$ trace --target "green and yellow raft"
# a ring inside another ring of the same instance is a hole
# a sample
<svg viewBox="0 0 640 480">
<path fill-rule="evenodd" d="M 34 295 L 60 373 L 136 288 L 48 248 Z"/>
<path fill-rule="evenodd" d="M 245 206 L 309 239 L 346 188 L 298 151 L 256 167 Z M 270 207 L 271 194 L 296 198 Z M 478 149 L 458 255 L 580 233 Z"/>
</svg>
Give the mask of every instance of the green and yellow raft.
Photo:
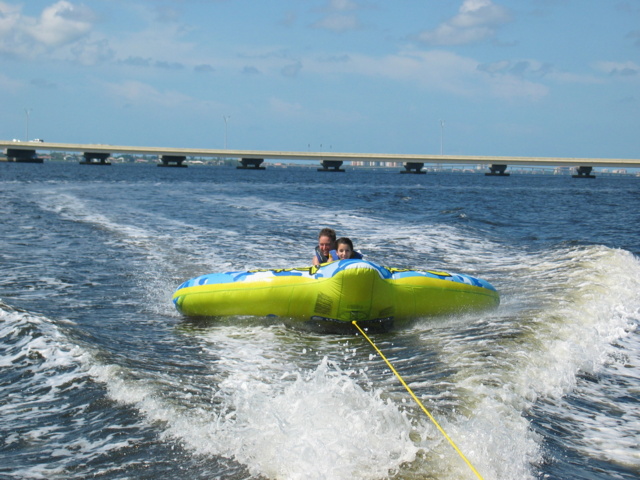
<svg viewBox="0 0 640 480">
<path fill-rule="evenodd" d="M 276 317 L 314 323 L 350 324 L 355 321 L 364 326 L 383 325 L 387 328 L 416 318 L 484 310 L 497 307 L 500 301 L 499 294 L 489 282 L 467 275 L 442 272 L 386 268 L 369 261 L 352 259 L 333 262 L 312 267 L 207 274 L 193 278 L 183 283 L 173 295 L 173 302 L 178 311 L 189 317 L 210 317 L 239 316 Z"/>
</svg>

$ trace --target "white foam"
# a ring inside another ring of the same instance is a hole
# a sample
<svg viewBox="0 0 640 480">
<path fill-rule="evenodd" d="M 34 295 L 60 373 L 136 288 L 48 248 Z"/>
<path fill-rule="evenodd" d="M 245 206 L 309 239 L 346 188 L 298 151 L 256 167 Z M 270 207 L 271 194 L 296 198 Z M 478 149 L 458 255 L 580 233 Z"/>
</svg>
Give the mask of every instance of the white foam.
<svg viewBox="0 0 640 480">
<path fill-rule="evenodd" d="M 244 383 L 236 386 L 232 399 L 233 415 L 225 418 L 218 426 L 214 435 L 217 446 L 249 467 L 253 474 L 262 474 L 274 478 L 377 478 L 413 459 L 417 449 L 409 439 L 410 423 L 396 406 L 381 399 L 380 392 L 365 392 L 350 375 L 323 359 L 316 370 L 293 374 L 285 387 L 277 383 L 250 384 Z"/>
<path fill-rule="evenodd" d="M 539 437 L 530 430 L 525 416 L 534 407 L 551 409 L 557 416 L 556 405 L 568 406 L 563 399 L 567 394 L 581 393 L 583 386 L 576 390 L 582 373 L 609 376 L 621 380 L 617 372 L 607 373 L 619 348 L 612 344 L 635 334 L 640 306 L 640 262 L 628 252 L 600 247 L 585 247 L 549 253 L 543 266 L 537 258 L 529 258 L 529 264 L 520 264 L 520 274 L 511 277 L 515 283 L 522 277 L 524 287 L 510 289 L 518 295 L 535 295 L 538 306 L 532 309 L 516 300 L 499 312 L 466 325 L 461 321 L 443 324 L 424 333 L 431 348 L 439 352 L 441 361 L 457 372 L 452 378 L 458 406 L 468 412 L 460 419 L 448 423 L 448 428 L 472 451 L 481 446 L 476 462 L 486 478 L 534 478 L 530 468 L 543 460 Z M 638 417 L 628 413 L 622 418 L 594 419 L 584 418 L 578 410 L 562 414 L 562 418 L 576 416 L 570 423 L 577 450 L 594 457 L 638 466 L 638 457 L 632 439 L 639 438 Z M 615 391 L 593 384 L 601 397 L 615 399 Z M 625 353 L 633 357 L 633 365 L 638 364 L 638 350 L 624 348 Z M 547 302 L 540 300 L 539 291 L 545 291 L 552 295 Z M 622 432 L 627 441 L 618 441 L 623 423 Z"/>
<path fill-rule="evenodd" d="M 298 354 L 309 355 L 308 364 L 312 367 L 302 369 L 290 362 L 292 352 L 282 351 L 278 330 L 257 328 L 249 332 L 230 327 L 215 330 L 215 336 L 204 336 L 203 354 L 212 356 L 211 395 L 167 395 L 155 381 L 129 381 L 118 367 L 94 366 L 91 374 L 107 384 L 111 398 L 136 407 L 151 422 L 164 422 L 167 436 L 177 439 L 183 446 L 201 454 L 229 457 L 245 465 L 253 474 L 276 478 L 307 479 L 356 478 L 380 478 L 415 458 L 417 448 L 410 439 L 411 424 L 405 413 L 397 405 L 382 398 L 380 391 L 362 389 L 362 373 L 343 370 L 335 363 L 313 353 L 300 350 Z"/>
</svg>

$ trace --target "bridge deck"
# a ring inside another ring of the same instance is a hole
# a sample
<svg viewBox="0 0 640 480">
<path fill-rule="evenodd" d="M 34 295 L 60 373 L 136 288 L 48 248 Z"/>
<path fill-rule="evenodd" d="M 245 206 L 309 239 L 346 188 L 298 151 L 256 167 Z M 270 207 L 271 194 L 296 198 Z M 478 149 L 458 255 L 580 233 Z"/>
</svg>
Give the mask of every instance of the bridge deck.
<svg viewBox="0 0 640 480">
<path fill-rule="evenodd" d="M 325 160 L 342 161 L 420 162 L 428 164 L 463 164 L 565 166 L 588 166 L 628 168 L 640 168 L 640 159 L 600 158 L 542 157 L 438 155 L 414 154 L 354 153 L 321 152 L 269 151 L 212 149 L 180 148 L 125 146 L 98 144 L 85 144 L 0 141 L 0 148 L 6 149 L 81 152 L 102 153 L 142 154 L 164 156 L 211 157 L 234 158 L 312 161 L 321 161 Z"/>
</svg>

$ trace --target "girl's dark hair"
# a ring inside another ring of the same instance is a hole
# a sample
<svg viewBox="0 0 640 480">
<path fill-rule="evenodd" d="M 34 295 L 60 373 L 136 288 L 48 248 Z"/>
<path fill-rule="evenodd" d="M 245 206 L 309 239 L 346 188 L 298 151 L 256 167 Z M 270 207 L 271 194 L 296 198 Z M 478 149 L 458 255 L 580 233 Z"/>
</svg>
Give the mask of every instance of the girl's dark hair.
<svg viewBox="0 0 640 480">
<path fill-rule="evenodd" d="M 336 245 L 337 246 L 340 244 L 345 244 L 349 245 L 350 249 L 353 251 L 354 249 L 353 244 L 350 238 L 346 237 L 342 237 L 338 239 L 337 238 Z"/>
</svg>

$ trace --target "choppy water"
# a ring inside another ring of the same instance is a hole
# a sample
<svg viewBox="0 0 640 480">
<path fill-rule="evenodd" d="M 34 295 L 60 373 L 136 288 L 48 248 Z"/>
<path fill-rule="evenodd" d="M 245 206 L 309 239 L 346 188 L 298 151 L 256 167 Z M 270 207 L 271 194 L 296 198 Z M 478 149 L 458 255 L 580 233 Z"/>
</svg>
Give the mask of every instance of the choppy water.
<svg viewBox="0 0 640 480">
<path fill-rule="evenodd" d="M 332 175 L 305 168 L 242 171 L 221 167 L 159 168 L 143 165 L 87 166 L 47 163 L 39 165 L 0 164 L 0 367 L 0 477 L 35 479 L 131 478 L 320 479 L 459 479 L 475 477 L 368 344 L 360 335 L 328 335 L 288 328 L 274 320 L 239 318 L 220 321 L 188 321 L 173 310 L 170 297 L 181 281 L 206 272 L 309 265 L 318 228 L 329 226 L 350 237 L 367 258 L 389 266 L 441 269 L 471 274 L 491 281 L 503 295 L 498 311 L 452 318 L 422 319 L 411 326 L 372 338 L 484 479 L 631 479 L 640 476 L 640 332 L 640 179 L 600 177 L 592 181 L 548 176 L 399 175 L 394 171 L 352 171 Z"/>
</svg>

